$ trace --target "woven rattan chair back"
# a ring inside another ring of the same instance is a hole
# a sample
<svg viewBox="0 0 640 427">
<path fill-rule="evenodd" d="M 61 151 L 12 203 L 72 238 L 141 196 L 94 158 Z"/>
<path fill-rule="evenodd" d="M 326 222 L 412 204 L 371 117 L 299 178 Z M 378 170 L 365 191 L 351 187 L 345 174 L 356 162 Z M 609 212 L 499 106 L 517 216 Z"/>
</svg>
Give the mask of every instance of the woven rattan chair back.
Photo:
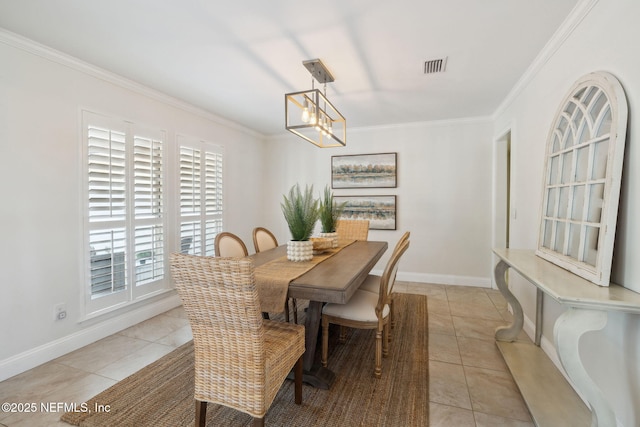
<svg viewBox="0 0 640 427">
<path fill-rule="evenodd" d="M 256 253 L 277 247 L 278 245 L 277 239 L 275 237 L 268 229 L 261 227 L 256 227 L 253 231 L 253 240 L 255 251 Z"/>
<path fill-rule="evenodd" d="M 235 234 L 228 232 L 222 232 L 217 234 L 214 243 L 215 255 L 219 257 L 241 257 L 248 256 L 248 251 L 246 246 L 242 240 Z"/>
<path fill-rule="evenodd" d="M 254 277 L 254 269 L 252 261 L 246 258 L 205 257 L 173 253 L 171 257 L 171 270 L 175 284 L 191 326 L 195 352 L 195 377 L 196 425 L 204 425 L 207 401 L 233 408 L 251 415 L 256 419 L 254 425 L 264 425 L 264 416 L 289 372 L 296 365 L 296 403 L 301 402 L 302 355 L 304 351 L 304 328 L 299 325 L 263 320 Z"/>
<path fill-rule="evenodd" d="M 366 241 L 368 238 L 369 224 L 369 220 L 346 220 L 342 219 L 337 221 L 336 227 L 336 231 L 338 235 L 339 242 L 346 242 L 354 240 L 359 240 Z"/>
</svg>

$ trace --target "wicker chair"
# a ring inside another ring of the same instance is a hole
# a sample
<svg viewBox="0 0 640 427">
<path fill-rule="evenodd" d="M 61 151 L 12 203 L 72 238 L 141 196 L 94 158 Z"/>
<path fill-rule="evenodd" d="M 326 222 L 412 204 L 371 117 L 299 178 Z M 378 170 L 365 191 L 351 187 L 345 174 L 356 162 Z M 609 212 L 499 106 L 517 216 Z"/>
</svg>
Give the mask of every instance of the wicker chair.
<svg viewBox="0 0 640 427">
<path fill-rule="evenodd" d="M 379 293 L 379 286 L 380 276 L 369 274 L 365 280 L 359 288 L 359 289 L 375 293 Z M 395 319 L 394 299 L 393 287 L 395 283 L 395 276 L 390 279 L 388 293 L 390 294 L 391 324 L 392 330 L 395 326 Z M 396 244 L 394 248 L 393 253 L 400 249 L 403 243 L 408 240 L 410 236 L 410 232 L 406 231 Z M 392 339 L 392 335 L 390 330 L 390 340 Z"/>
<path fill-rule="evenodd" d="M 195 351 L 195 374 L 196 426 L 205 426 L 207 402 L 211 402 L 239 410 L 254 417 L 253 426 L 264 426 L 264 418 L 283 382 L 295 365 L 295 403 L 302 404 L 302 356 L 305 350 L 305 333 L 304 326 L 262 319 L 257 291 L 255 285 L 253 265 L 251 259 L 211 257 L 204 257 L 174 253 L 171 257 L 171 271 L 191 326 Z"/>
<path fill-rule="evenodd" d="M 246 246 L 242 240 L 235 234 L 228 232 L 221 232 L 216 235 L 214 242 L 215 255 L 219 257 L 241 257 L 248 256 L 248 251 Z"/>
<path fill-rule="evenodd" d="M 324 306 L 322 312 L 322 356 L 321 360 L 322 366 L 327 367 L 329 323 L 347 327 L 362 329 L 376 329 L 375 367 L 374 376 L 380 379 L 382 371 L 382 357 L 388 356 L 388 346 L 390 309 L 389 305 L 390 297 L 388 290 L 390 281 L 396 274 L 399 260 L 411 243 L 407 239 L 398 250 L 393 253 L 379 281 L 379 290 L 377 294 L 358 289 L 346 304 L 329 303 Z"/>
<path fill-rule="evenodd" d="M 336 231 L 338 235 L 339 244 L 343 245 L 346 242 L 354 240 L 362 240 L 366 241 L 368 238 L 369 224 L 369 220 L 338 220 L 336 224 Z"/>
<path fill-rule="evenodd" d="M 256 227 L 253 231 L 253 241 L 256 254 L 257 253 L 277 247 L 278 243 L 276 237 L 268 229 L 261 227 Z M 288 323 L 290 321 L 289 300 L 291 300 L 293 311 L 293 315 L 294 323 L 298 323 L 297 308 L 297 302 L 295 298 L 287 298 L 285 305 L 285 319 Z"/>
</svg>

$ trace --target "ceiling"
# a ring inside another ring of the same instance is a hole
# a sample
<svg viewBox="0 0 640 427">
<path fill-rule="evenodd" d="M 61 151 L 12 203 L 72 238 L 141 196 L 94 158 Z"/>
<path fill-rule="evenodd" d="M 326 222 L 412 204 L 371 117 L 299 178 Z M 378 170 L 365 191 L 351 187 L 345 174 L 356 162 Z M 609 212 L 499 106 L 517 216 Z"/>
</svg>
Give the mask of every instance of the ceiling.
<svg viewBox="0 0 640 427">
<path fill-rule="evenodd" d="M 266 135 L 284 133 L 284 93 L 311 89 L 311 75 L 302 64 L 304 60 L 320 58 L 336 79 L 326 87 L 328 97 L 347 119 L 348 128 L 486 116 L 493 113 L 565 19 L 579 0 L 327 0 L 318 3 L 286 0 L 120 0 L 98 1 L 76 0 L 0 0 L 0 27 L 167 94 Z M 447 57 L 445 73 L 423 74 L 424 61 Z"/>
</svg>

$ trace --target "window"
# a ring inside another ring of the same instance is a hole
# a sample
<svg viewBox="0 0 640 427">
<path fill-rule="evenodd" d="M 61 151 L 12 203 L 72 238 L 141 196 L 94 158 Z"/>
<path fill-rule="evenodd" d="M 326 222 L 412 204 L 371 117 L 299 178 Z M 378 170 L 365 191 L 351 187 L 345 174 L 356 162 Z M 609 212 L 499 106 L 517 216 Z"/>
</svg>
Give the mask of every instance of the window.
<svg viewBox="0 0 640 427">
<path fill-rule="evenodd" d="M 181 251 L 185 253 L 214 256 L 214 240 L 216 235 L 223 230 L 223 155 L 222 148 L 209 143 L 188 138 L 178 135 L 179 165 L 179 234 Z"/>
<path fill-rule="evenodd" d="M 164 192 L 165 136 L 161 130 L 147 129 L 129 122 L 114 119 L 83 111 L 84 151 L 86 213 L 87 279 L 85 289 L 85 316 L 99 313 L 147 296 L 167 288 L 165 242 L 165 196 Z"/>
<path fill-rule="evenodd" d="M 598 285 L 609 286 L 622 170 L 627 121 L 627 106 L 625 94 L 618 80 L 609 73 L 600 72 L 590 74 L 578 80 L 561 105 L 548 138 L 538 250 L 538 255 Z"/>
</svg>

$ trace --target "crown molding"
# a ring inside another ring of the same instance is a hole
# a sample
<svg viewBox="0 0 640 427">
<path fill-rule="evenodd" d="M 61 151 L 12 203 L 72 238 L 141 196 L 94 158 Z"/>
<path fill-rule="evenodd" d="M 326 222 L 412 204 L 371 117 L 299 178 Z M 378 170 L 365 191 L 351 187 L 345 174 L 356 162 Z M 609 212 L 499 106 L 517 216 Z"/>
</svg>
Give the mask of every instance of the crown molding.
<svg viewBox="0 0 640 427">
<path fill-rule="evenodd" d="M 65 66 L 82 73 L 118 86 L 122 88 L 152 99 L 223 126 L 239 131 L 257 138 L 263 139 L 265 135 L 203 109 L 134 81 L 96 66 L 37 42 L 4 29 L 0 28 L 0 42 L 12 47 L 61 65 Z"/>
<path fill-rule="evenodd" d="M 497 119 L 524 90 L 527 86 L 554 55 L 589 13 L 599 0 L 582 0 L 576 4 L 571 12 L 563 22 L 520 78 L 503 101 L 492 115 L 493 120 Z"/>
</svg>

